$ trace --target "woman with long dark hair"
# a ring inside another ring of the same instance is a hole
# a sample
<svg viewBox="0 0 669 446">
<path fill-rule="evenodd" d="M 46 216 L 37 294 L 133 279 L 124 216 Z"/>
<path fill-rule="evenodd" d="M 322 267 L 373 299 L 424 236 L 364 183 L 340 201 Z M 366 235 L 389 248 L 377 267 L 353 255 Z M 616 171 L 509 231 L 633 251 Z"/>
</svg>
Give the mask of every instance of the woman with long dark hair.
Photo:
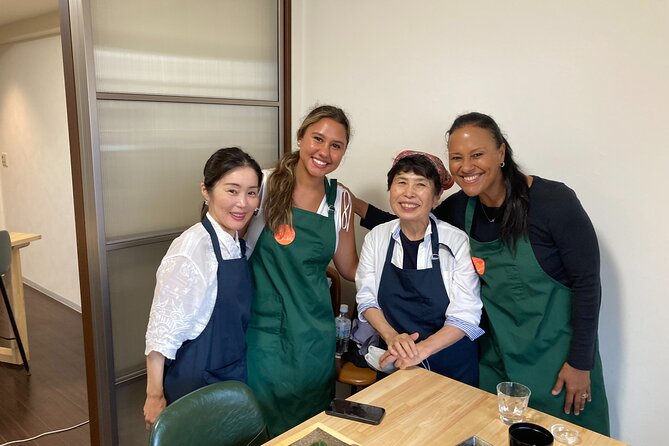
<svg viewBox="0 0 669 446">
<path fill-rule="evenodd" d="M 313 109 L 303 121 L 297 132 L 298 150 L 284 155 L 275 169 L 269 172 L 262 189 L 262 205 L 259 214 L 252 222 L 246 237 L 252 250 L 250 262 L 256 287 L 247 337 L 248 345 L 249 384 L 261 404 L 271 435 L 277 435 L 325 409 L 334 395 L 335 373 L 335 326 L 325 269 L 331 260 L 343 278 L 353 281 L 358 261 L 353 228 L 349 226 L 352 216 L 350 198 L 344 189 L 327 176 L 339 166 L 347 149 L 350 138 L 350 125 L 346 114 L 338 107 L 323 105 Z"/>
<path fill-rule="evenodd" d="M 481 279 L 481 296 L 486 317 L 482 326 L 487 333 L 480 338 L 480 388 L 495 393 L 496 384 L 502 381 L 516 381 L 527 385 L 532 391 L 530 406 L 607 435 L 609 431 L 608 407 L 597 343 L 597 332 L 601 295 L 598 242 L 592 223 L 573 191 L 562 183 L 524 174 L 514 160 L 511 147 L 495 121 L 488 115 L 474 112 L 459 116 L 447 132 L 450 173 L 462 190 L 450 196 L 434 210 L 437 217 L 465 231 L 470 237 L 472 259 Z M 391 217 L 354 197 L 354 211 L 363 217 L 362 226 L 371 227 Z"/>
</svg>

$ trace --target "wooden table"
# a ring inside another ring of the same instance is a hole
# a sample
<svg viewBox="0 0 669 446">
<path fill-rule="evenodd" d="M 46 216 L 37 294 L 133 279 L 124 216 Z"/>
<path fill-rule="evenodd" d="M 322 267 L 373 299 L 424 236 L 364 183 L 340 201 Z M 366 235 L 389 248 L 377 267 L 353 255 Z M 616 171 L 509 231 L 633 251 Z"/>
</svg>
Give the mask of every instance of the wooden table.
<svg viewBox="0 0 669 446">
<path fill-rule="evenodd" d="M 340 433 L 363 446 L 426 445 L 453 446 L 470 437 L 476 435 L 495 446 L 508 445 L 508 427 L 499 420 L 496 396 L 437 374 L 417 367 L 399 371 L 348 398 L 355 401 L 385 407 L 386 414 L 380 425 L 374 426 L 325 415 L 323 412 L 267 443 L 266 445 L 291 444 L 281 442 L 318 422 Z M 580 432 L 580 446 L 615 446 L 623 443 L 532 409 L 526 409 L 526 420 L 549 428 L 556 423 L 569 424 Z M 555 441 L 555 446 L 562 444 Z"/>
<path fill-rule="evenodd" d="M 30 360 L 24 297 L 20 253 L 20 249 L 26 247 L 32 242 L 41 239 L 41 235 L 15 232 L 9 232 L 11 243 L 11 267 L 9 273 L 11 286 L 7 286 L 11 305 L 27 358 Z M 19 365 L 23 363 L 17 345 L 15 341 L 11 341 L 11 347 L 0 347 L 0 361 Z"/>
</svg>

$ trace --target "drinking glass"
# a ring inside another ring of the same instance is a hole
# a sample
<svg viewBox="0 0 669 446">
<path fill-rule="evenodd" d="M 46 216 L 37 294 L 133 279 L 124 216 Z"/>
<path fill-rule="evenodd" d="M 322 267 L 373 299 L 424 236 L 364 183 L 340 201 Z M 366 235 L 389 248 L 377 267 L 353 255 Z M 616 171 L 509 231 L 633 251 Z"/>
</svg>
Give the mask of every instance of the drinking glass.
<svg viewBox="0 0 669 446">
<path fill-rule="evenodd" d="M 500 419 L 506 424 L 518 423 L 522 421 L 524 412 L 528 404 L 531 392 L 529 388 L 522 384 L 514 382 L 502 382 L 497 385 L 498 404 Z"/>
</svg>

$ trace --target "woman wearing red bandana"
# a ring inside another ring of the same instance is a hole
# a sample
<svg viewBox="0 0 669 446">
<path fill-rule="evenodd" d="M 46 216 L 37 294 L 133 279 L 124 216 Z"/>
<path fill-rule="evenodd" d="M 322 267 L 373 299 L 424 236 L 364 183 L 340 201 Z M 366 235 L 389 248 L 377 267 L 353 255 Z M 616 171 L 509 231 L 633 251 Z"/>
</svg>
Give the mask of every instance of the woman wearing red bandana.
<svg viewBox="0 0 669 446">
<path fill-rule="evenodd" d="M 431 213 L 445 189 L 454 183 L 440 159 L 430 154 L 413 151 L 404 151 L 397 156 L 387 177 L 391 208 L 399 218 L 376 227 L 365 237 L 356 278 L 358 311 L 360 319 L 368 322 L 377 330 L 388 349 L 379 362 L 382 369 L 391 363 L 400 368 L 417 365 L 473 386 L 478 386 L 478 351 L 475 339 L 483 333 L 479 326 L 482 304 L 479 295 L 479 280 L 471 261 L 467 237 L 464 232 L 442 221 L 438 221 Z"/>
</svg>

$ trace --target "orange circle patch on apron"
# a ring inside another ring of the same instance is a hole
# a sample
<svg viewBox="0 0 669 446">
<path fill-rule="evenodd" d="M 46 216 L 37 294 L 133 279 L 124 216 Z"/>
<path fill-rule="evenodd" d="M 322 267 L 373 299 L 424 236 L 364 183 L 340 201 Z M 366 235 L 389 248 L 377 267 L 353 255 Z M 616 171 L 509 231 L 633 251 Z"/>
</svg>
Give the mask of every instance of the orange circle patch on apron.
<svg viewBox="0 0 669 446">
<path fill-rule="evenodd" d="M 483 259 L 476 257 L 472 256 L 472 261 L 474 266 L 476 270 L 479 275 L 483 275 L 485 272 L 485 262 Z"/>
<path fill-rule="evenodd" d="M 274 237 L 277 242 L 282 245 L 288 245 L 294 241 L 295 237 L 295 232 L 293 228 L 287 224 L 283 224 L 278 227 L 276 232 L 274 233 Z"/>
</svg>

